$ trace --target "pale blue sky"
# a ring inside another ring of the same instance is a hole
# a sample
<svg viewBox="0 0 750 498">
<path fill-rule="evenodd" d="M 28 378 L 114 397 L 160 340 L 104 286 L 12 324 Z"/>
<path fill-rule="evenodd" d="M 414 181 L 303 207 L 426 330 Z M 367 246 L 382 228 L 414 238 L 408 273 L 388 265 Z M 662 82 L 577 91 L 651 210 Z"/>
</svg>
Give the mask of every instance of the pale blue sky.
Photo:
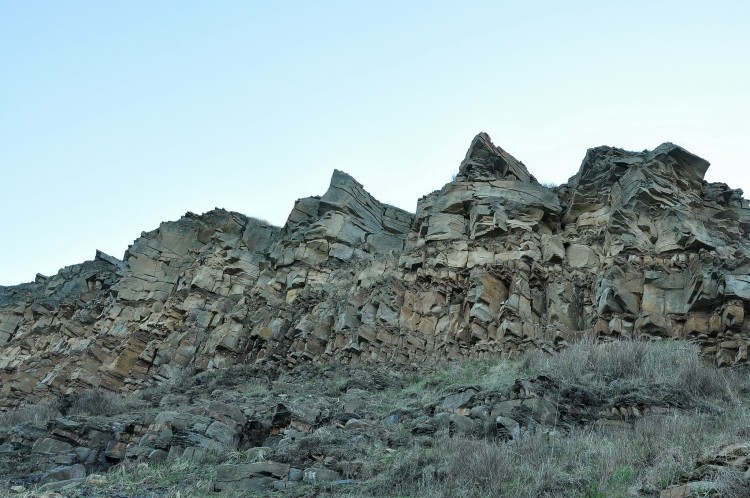
<svg viewBox="0 0 750 498">
<path fill-rule="evenodd" d="M 472 137 L 481 130 L 524 163 L 539 180 L 561 183 L 576 172 L 587 148 L 604 144 L 640 150 L 672 140 L 713 163 L 707 177 L 750 192 L 746 146 L 750 132 L 750 2 L 738 1 L 493 1 L 455 2 L 129 1 L 125 2 L 0 0 L 0 231 L 0 284 L 15 284 L 91 258 L 97 248 L 119 257 L 139 234 L 184 214 L 222 207 L 283 224 L 296 198 L 324 193 L 334 167 L 349 172 L 380 200 L 413 211 L 418 198 L 450 181 Z"/>
</svg>

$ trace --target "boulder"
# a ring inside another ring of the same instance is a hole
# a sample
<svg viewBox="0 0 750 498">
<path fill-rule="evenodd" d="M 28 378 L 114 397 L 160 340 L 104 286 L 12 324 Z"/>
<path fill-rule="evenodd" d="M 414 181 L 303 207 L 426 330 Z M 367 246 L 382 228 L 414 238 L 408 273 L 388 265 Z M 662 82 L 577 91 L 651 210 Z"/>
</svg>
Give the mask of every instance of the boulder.
<svg viewBox="0 0 750 498">
<path fill-rule="evenodd" d="M 62 481 L 67 481 L 75 479 L 82 479 L 86 477 L 86 468 L 81 464 L 74 464 L 76 465 L 57 467 L 46 472 L 40 479 L 40 483 L 46 483 Z"/>
<path fill-rule="evenodd" d="M 224 464 L 217 466 L 217 474 L 214 483 L 214 491 L 263 491 L 269 489 L 275 480 L 287 479 L 290 468 L 289 464 L 284 464 L 268 461 L 245 464 Z"/>
</svg>

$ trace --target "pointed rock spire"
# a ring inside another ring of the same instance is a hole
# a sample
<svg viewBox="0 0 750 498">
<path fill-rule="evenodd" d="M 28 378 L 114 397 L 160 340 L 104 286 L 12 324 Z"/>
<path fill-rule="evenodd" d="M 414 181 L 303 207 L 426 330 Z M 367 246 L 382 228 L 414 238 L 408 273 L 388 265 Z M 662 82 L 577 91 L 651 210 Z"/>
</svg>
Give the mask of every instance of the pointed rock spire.
<svg viewBox="0 0 750 498">
<path fill-rule="evenodd" d="M 525 165 L 501 148 L 493 144 L 488 134 L 481 131 L 473 140 L 459 169 L 458 177 L 465 180 L 471 181 L 485 179 L 515 179 L 526 182 L 537 182 L 535 178 L 531 175 Z"/>
</svg>

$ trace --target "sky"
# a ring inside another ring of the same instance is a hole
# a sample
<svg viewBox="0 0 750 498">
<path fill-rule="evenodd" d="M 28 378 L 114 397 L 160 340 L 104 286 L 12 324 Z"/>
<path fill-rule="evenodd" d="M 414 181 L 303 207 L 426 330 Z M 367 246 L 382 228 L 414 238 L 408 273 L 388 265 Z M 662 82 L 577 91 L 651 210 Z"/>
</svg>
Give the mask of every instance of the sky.
<svg viewBox="0 0 750 498">
<path fill-rule="evenodd" d="M 140 234 L 190 211 L 200 213 L 219 207 L 283 224 L 297 198 L 324 194 L 334 168 L 348 172 L 379 200 L 413 212 L 418 199 L 450 181 L 474 136 L 481 131 L 525 164 L 540 181 L 562 183 L 577 172 L 587 148 L 606 144 L 633 150 L 651 149 L 669 140 L 712 162 L 706 178 L 743 189 L 750 197 L 750 165 L 746 161 L 750 124 L 750 1 L 472 1 L 159 1 L 131 0 L 127 2 L 0 0 L 0 286 L 33 280 L 37 272 L 50 276 L 62 267 L 92 259 L 97 249 L 119 258 Z"/>
</svg>

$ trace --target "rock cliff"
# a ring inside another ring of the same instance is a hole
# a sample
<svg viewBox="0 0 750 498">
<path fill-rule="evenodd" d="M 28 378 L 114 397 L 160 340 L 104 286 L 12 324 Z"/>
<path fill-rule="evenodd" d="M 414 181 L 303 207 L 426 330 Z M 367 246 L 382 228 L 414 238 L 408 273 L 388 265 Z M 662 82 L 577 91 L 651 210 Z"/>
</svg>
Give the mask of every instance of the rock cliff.
<svg viewBox="0 0 750 498">
<path fill-rule="evenodd" d="M 240 214 L 219 209 L 200 215 L 190 213 L 139 237 L 120 260 L 97 251 L 95 260 L 67 267 L 52 277 L 38 276 L 35 282 L 0 289 L 0 408 L 92 387 L 127 393 L 192 372 L 255 362 L 279 369 L 309 362 L 408 362 L 514 356 L 531 348 L 557 349 L 579 336 L 681 338 L 699 343 L 705 356 L 724 366 L 747 361 L 750 332 L 744 309 L 750 305 L 750 208 L 741 191 L 703 180 L 710 163 L 669 142 L 644 153 L 599 146 L 588 151 L 577 174 L 566 184 L 551 188 L 539 184 L 522 163 L 480 133 L 473 141 L 454 180 L 419 200 L 415 215 L 377 201 L 351 176 L 336 170 L 325 195 L 298 200 L 282 229 Z"/>
</svg>

